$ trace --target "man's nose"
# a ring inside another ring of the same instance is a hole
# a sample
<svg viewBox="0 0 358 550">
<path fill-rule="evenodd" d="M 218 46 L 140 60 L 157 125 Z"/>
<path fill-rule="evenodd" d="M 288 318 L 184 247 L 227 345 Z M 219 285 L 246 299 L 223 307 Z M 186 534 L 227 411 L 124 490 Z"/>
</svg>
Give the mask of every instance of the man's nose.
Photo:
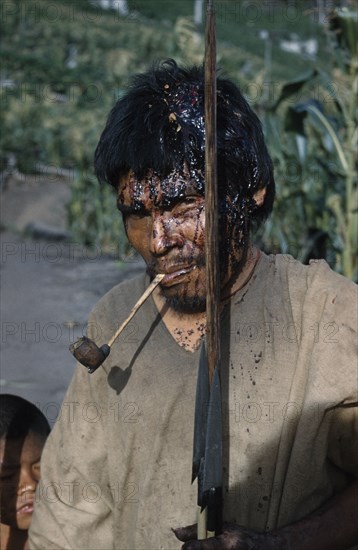
<svg viewBox="0 0 358 550">
<path fill-rule="evenodd" d="M 168 213 L 164 213 L 154 212 L 152 218 L 151 252 L 154 254 L 159 255 L 165 254 L 168 250 L 174 247 L 182 247 L 184 244 L 184 240 L 180 232 L 179 223 Z"/>
</svg>

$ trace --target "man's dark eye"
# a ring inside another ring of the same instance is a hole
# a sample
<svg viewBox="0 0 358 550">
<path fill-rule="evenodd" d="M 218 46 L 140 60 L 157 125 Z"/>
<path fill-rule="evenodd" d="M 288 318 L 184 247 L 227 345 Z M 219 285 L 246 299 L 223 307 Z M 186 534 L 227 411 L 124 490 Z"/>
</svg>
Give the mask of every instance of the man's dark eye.
<svg viewBox="0 0 358 550">
<path fill-rule="evenodd" d="M 186 197 L 179 203 L 186 206 L 195 205 L 197 204 L 198 200 L 197 200 L 198 198 L 194 196 L 190 196 Z"/>
<path fill-rule="evenodd" d="M 139 220 L 145 218 L 147 215 L 148 217 L 148 212 L 144 210 L 137 210 L 139 211 L 134 211 L 130 213 L 127 214 L 127 217 L 133 220 Z"/>
<path fill-rule="evenodd" d="M 177 216 L 192 215 L 193 210 L 197 208 L 199 206 L 198 197 L 194 196 L 189 196 L 180 200 L 172 210 L 173 214 L 173 215 Z"/>
<path fill-rule="evenodd" d="M 125 220 L 131 219 L 135 220 L 137 219 L 141 219 L 147 215 L 149 213 L 144 209 L 136 208 L 121 206 L 119 206 L 119 209 L 123 216 Z"/>
</svg>

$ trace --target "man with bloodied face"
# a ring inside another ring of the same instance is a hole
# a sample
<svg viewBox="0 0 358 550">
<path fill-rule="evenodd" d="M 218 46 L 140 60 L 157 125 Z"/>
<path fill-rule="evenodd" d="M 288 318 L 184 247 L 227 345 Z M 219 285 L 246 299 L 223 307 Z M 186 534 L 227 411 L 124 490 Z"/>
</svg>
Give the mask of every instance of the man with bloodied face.
<svg viewBox="0 0 358 550">
<path fill-rule="evenodd" d="M 223 533 L 212 540 L 196 541 L 196 485 L 190 483 L 195 395 L 200 343 L 205 340 L 206 318 L 205 233 L 205 184 L 204 81 L 202 68 L 180 68 L 171 59 L 133 78 L 130 88 L 112 109 L 96 150 L 95 165 L 99 182 L 108 182 L 116 189 L 118 210 L 122 213 L 128 240 L 145 261 L 148 270 L 143 275 L 115 287 L 93 308 L 88 333 L 100 345 L 109 339 L 155 274 L 164 273 L 163 280 L 135 317 L 131 329 L 119 336 L 103 366 L 91 376 L 79 364 L 64 403 L 77 403 L 56 424 L 43 455 L 42 482 L 56 484 L 56 499 L 40 499 L 31 530 L 31 548 L 158 549 L 184 548 L 337 550 L 352 548 L 357 541 L 356 476 L 357 472 L 356 417 L 356 291 L 355 285 L 331 271 L 323 260 L 305 267 L 288 255 L 265 255 L 252 244 L 252 232 L 271 212 L 274 196 L 273 169 L 259 122 L 235 84 L 225 78 L 217 78 L 217 126 L 221 304 L 221 366 L 223 421 Z M 95 420 L 89 413 L 88 403 L 96 410 Z"/>
<path fill-rule="evenodd" d="M 117 205 L 123 216 L 129 241 L 145 260 L 151 277 L 160 272 L 166 275 L 155 298 L 158 306 L 169 307 L 166 318 L 175 317 L 175 324 L 188 324 L 187 331 L 181 331 L 181 345 L 196 350 L 203 335 L 206 299 L 204 237 L 205 166 L 205 145 L 203 75 L 200 69 L 181 71 L 168 62 L 156 75 L 157 80 L 147 92 L 147 97 L 143 101 L 142 76 L 138 77 L 116 115 L 117 121 L 123 121 L 121 135 L 116 137 L 115 151 L 111 150 L 113 123 L 110 119 L 96 152 L 97 174 L 100 180 L 110 182 L 117 191 Z M 242 285 L 253 269 L 260 253 L 249 245 L 249 232 L 252 221 L 262 221 L 271 211 L 274 194 L 272 164 L 263 139 L 260 123 L 235 86 L 228 81 L 219 80 L 218 107 L 218 158 L 221 250 L 220 265 L 222 295 L 224 299 Z M 181 74 L 181 82 L 176 82 L 175 71 Z M 193 315 L 198 316 L 198 322 L 193 325 Z M 191 317 L 181 315 L 187 312 Z M 200 325 L 200 332 L 194 329 Z M 139 105 L 143 112 L 138 113 Z"/>
</svg>

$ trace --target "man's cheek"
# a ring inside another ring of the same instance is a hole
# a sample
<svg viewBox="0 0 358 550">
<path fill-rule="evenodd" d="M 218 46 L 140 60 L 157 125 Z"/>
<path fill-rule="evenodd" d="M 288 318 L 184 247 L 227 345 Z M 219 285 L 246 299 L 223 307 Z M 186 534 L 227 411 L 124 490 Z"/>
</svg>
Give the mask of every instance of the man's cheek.
<svg viewBox="0 0 358 550">
<path fill-rule="evenodd" d="M 193 225 L 193 221 L 191 220 L 187 223 L 184 222 L 181 227 L 182 235 L 195 246 L 199 248 L 203 248 L 205 243 L 205 224 L 203 219 L 197 218 L 196 222 Z"/>
</svg>

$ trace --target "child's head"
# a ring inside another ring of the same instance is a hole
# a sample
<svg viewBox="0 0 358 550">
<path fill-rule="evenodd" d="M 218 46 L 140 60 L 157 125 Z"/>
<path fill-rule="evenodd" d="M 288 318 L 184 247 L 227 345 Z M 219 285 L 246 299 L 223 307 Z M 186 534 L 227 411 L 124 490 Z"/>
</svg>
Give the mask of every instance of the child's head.
<svg viewBox="0 0 358 550">
<path fill-rule="evenodd" d="M 15 395 L 3 394 L 0 398 L 0 473 L 1 523 L 23 530 L 27 530 L 31 522 L 36 489 L 40 474 L 40 458 L 45 442 L 50 430 L 47 420 L 40 410 L 27 400 Z"/>
</svg>

